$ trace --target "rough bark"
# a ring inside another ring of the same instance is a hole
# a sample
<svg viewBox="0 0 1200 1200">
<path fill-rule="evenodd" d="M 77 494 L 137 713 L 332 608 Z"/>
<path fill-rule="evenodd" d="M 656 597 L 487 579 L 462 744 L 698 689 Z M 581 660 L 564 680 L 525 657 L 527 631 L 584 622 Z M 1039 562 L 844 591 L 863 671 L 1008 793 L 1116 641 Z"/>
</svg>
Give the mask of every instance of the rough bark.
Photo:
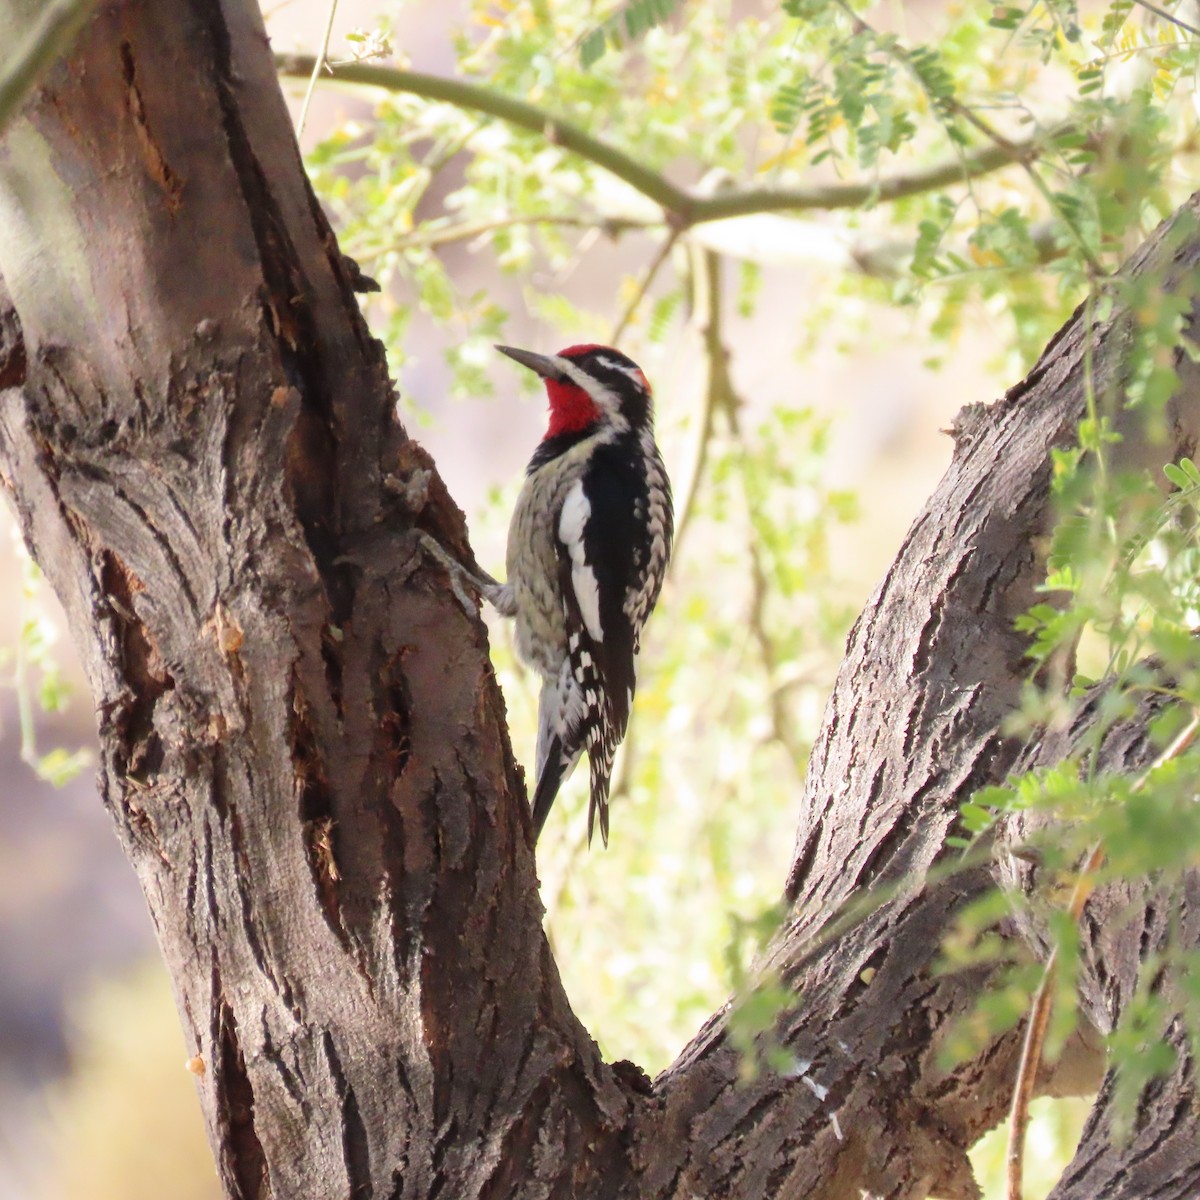
<svg viewBox="0 0 1200 1200">
<path fill-rule="evenodd" d="M 701 1194 L 748 1195 L 853 1196 L 859 1187 L 876 1196 L 972 1195 L 965 1150 L 1007 1107 L 1013 1078 L 1013 1041 L 1004 1038 L 952 1075 L 938 1070 L 937 1051 L 952 1019 L 966 1011 L 987 978 L 978 974 L 939 976 L 930 970 L 940 936 L 957 911 L 992 883 L 991 872 L 962 873 L 935 887 L 925 874 L 942 856 L 961 804 L 980 786 L 1003 780 L 1021 748 L 1001 736 L 1001 722 L 1016 706 L 1030 667 L 1012 618 L 1029 607 L 1045 569 L 1035 550 L 1051 523 L 1049 446 L 1071 444 L 1086 409 L 1084 347 L 1091 338 L 1093 387 L 1102 395 L 1118 389 L 1129 325 L 1119 305 L 1104 322 L 1088 324 L 1082 308 L 1056 337 L 1030 375 L 990 409 L 964 413 L 951 468 L 913 525 L 889 573 L 855 625 L 809 768 L 787 896 L 790 916 L 771 950 L 770 963 L 804 1000 L 777 1033 L 809 1068 L 806 1079 L 761 1078 L 749 1086 L 736 1084 L 736 1058 L 717 1018 L 658 1084 L 693 1135 L 689 1153 Z M 1151 445 L 1139 418 L 1121 417 L 1122 442 L 1113 469 L 1159 468 L 1173 456 L 1191 453 L 1200 430 L 1200 373 L 1180 356 L 1181 388 L 1167 413 L 1168 440 Z M 1165 288 L 1194 287 L 1200 243 L 1195 237 L 1195 201 L 1134 258 L 1127 270 L 1161 274 Z M 839 905 L 869 886 L 895 887 L 895 898 L 810 961 L 804 949 L 825 930 Z M 740 1127 L 727 1121 L 730 1110 L 751 1114 Z"/>
<path fill-rule="evenodd" d="M 523 782 L 513 761 L 482 625 L 459 608 L 440 571 L 416 551 L 416 528 L 463 548 L 462 521 L 427 458 L 397 423 L 381 350 L 363 324 L 334 238 L 305 181 L 256 8 L 235 0 L 107 4 L 5 137 L 0 160 L 0 356 L 0 466 L 32 549 L 62 599 L 95 695 L 102 744 L 101 793 L 147 895 L 190 1045 L 206 1067 L 198 1087 L 223 1184 L 229 1197 L 919 1197 L 975 1194 L 964 1151 L 1007 1105 L 1017 1046 L 1011 1034 L 952 1071 L 936 1057 L 948 1026 L 986 983 L 986 969 L 942 975 L 931 968 L 947 922 L 993 881 L 987 866 L 931 882 L 962 799 L 1008 772 L 1022 749 L 999 732 L 1028 671 L 1011 619 L 1030 603 L 1050 514 L 1048 446 L 1068 443 L 1084 410 L 1083 348 L 1090 337 L 1098 387 L 1118 382 L 1127 326 L 1121 309 L 1091 328 L 1077 314 L 1024 383 L 961 427 L 953 463 L 854 629 L 808 774 L 783 925 L 765 964 L 796 991 L 796 1003 L 770 1034 L 792 1052 L 794 1069 L 746 1078 L 722 1009 L 653 1085 L 631 1064 L 605 1064 L 570 1010 L 543 934 Z M 1200 1166 L 1191 1065 L 1185 1054 L 1176 1077 L 1143 1101 L 1139 1138 L 1118 1146 L 1109 1136 L 1110 1080 L 1061 1196 L 1192 1196 Z M 1105 975 L 1084 982 L 1094 1028 L 1110 1029 L 1146 953 L 1142 940 L 1113 940 L 1095 920 L 1085 930 Z M 1200 426 L 1200 376 L 1184 361 L 1166 445 L 1150 445 L 1132 422 L 1120 450 L 1131 467 L 1194 451 Z M 1167 287 L 1194 288 L 1200 243 L 1191 220 L 1159 233 L 1128 269 L 1165 271 Z M 1101 1062 L 1085 1036 L 1049 1088 L 1094 1087 Z M 835 937 L 844 903 L 873 885 L 892 888 L 888 902 Z M 1109 744 L 1131 764 L 1145 756 L 1141 724 Z M 0 0 L 0 45 L 31 6 Z"/>
<path fill-rule="evenodd" d="M 1177 1056 L 1171 1072 L 1145 1089 L 1131 1114 L 1127 1095 L 1122 1104 L 1115 1072 L 1105 1077 L 1073 1161 L 1050 1200 L 1077 1200 L 1195 1196 L 1200 1190 L 1200 1119 L 1197 1114 L 1194 1047 L 1180 1013 L 1189 1006 L 1176 957 L 1157 958 L 1169 950 L 1200 947 L 1200 879 L 1191 871 L 1152 880 L 1143 887 L 1124 879 L 1098 890 L 1083 909 L 1079 993 L 1083 1014 L 1102 1034 L 1111 1034 L 1139 992 L 1168 998 L 1166 1019 L 1146 1037 L 1164 1037 Z M 1164 691 L 1146 695 L 1134 713 L 1109 729 L 1097 753 L 1099 769 L 1137 775 L 1154 762 L 1161 749 L 1150 739 L 1150 724 L 1171 704 Z M 1048 734 L 1026 750 L 1018 766 L 1023 770 L 1059 763 L 1070 755 L 1087 754 L 1106 688 L 1097 687 L 1067 728 Z M 1043 955 L 1049 952 L 1046 905 L 1036 900 L 1046 892 L 1037 855 L 1000 856 L 1000 880 L 1034 898 L 1036 903 L 1015 912 L 1025 938 Z M 1005 842 L 1035 844 L 1039 835 L 1054 834 L 1047 813 L 1029 812 L 1007 819 Z"/>
<path fill-rule="evenodd" d="M 171 974 L 188 1043 L 207 1068 L 199 1090 L 225 1190 L 232 1196 L 476 1194 L 501 1187 L 504 1166 L 545 1120 L 565 1161 L 587 1163 L 590 1127 L 625 1103 L 568 1008 L 543 937 L 520 778 L 513 763 L 482 626 L 462 613 L 413 549 L 415 521 L 454 541 L 463 526 L 419 448 L 397 426 L 381 348 L 364 327 L 327 224 L 306 183 L 256 7 L 157 2 L 106 7 L 6 141 L 0 169 L 4 230 L 0 264 L 23 329 L 24 379 L 0 403 L 4 468 L 31 545 L 64 603 L 96 699 L 102 750 L 100 789 L 143 886 Z M 0 42 L 21 13 L 6 8 Z"/>
</svg>

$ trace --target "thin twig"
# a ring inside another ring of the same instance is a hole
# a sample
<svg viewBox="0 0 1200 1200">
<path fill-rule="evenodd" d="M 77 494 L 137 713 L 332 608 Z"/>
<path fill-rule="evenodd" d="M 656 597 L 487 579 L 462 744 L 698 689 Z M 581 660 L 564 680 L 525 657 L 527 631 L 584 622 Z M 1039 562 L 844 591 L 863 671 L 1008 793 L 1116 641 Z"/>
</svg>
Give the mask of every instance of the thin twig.
<svg viewBox="0 0 1200 1200">
<path fill-rule="evenodd" d="M 1052 1009 L 1052 998 L 1057 972 L 1058 947 L 1054 946 L 1047 959 L 1041 981 L 1032 1001 L 1011 1104 L 1006 1162 L 1006 1200 L 1022 1200 L 1024 1147 L 1029 1118 L 1029 1109 L 1042 1059 L 1042 1053 Z M 1102 844 L 1098 842 L 1091 850 L 1076 880 L 1068 910 L 1073 921 L 1077 923 L 1093 886 L 1095 873 L 1103 864 L 1105 855 Z"/>
<path fill-rule="evenodd" d="M 1026 173 L 1031 183 L 1072 234 L 1084 259 L 1093 275 L 1099 279 L 1108 274 L 1092 253 L 1082 233 L 1073 220 L 1061 207 L 1029 158 L 1025 158 L 1015 159 Z M 846 0 L 837 0 L 838 5 L 847 13 L 855 30 L 874 39 L 877 49 L 907 68 L 925 93 L 936 115 L 939 97 L 931 93 L 915 64 L 909 50 L 896 42 L 887 45 L 874 28 L 855 13 Z M 977 130 L 997 148 L 1011 151 L 1016 147 L 1014 143 L 978 114 L 976 110 L 956 97 L 940 97 L 950 111 Z M 959 147 L 957 147 L 965 170 L 966 162 Z M 943 122 L 949 136 L 949 127 Z M 966 176 L 969 187 L 970 176 Z"/>
<path fill-rule="evenodd" d="M 721 257 L 713 250 L 703 249 L 699 269 L 693 269 L 696 318 L 701 330 L 708 373 L 706 420 L 693 477 L 689 483 L 680 522 L 681 533 L 690 520 L 696 492 L 707 458 L 708 444 L 711 439 L 711 414 L 720 408 L 734 437 L 743 442 L 739 411 L 743 404 L 734 387 L 729 368 L 730 355 L 723 338 L 721 302 L 723 290 Z M 773 736 L 788 754 L 799 772 L 803 771 L 805 755 L 792 736 L 784 693 L 774 685 L 779 667 L 779 652 L 767 627 L 765 609 L 770 587 L 761 549 L 753 528 L 757 507 L 745 484 L 747 466 L 744 461 L 741 465 L 743 493 L 751 526 L 748 549 L 752 588 L 748 626 L 767 677 Z"/>
<path fill-rule="evenodd" d="M 873 27 L 857 14 L 846 0 L 836 0 L 838 5 L 849 19 L 854 30 L 873 39 L 878 50 L 898 64 L 909 74 L 928 100 L 932 116 L 942 127 L 951 146 L 952 153 L 965 165 L 965 151 L 954 135 L 955 131 L 946 119 L 939 102 L 941 98 L 933 93 L 916 65 L 910 52 L 896 40 L 884 40 Z M 970 178 L 965 183 L 977 211 L 983 210 L 975 194 Z M 951 106 L 958 116 L 957 109 Z"/>
<path fill-rule="evenodd" d="M 678 229 L 672 229 L 659 248 L 654 258 L 647 268 L 633 296 L 615 325 L 610 340 L 614 345 L 620 341 L 626 329 L 636 313 L 658 273 L 670 254 L 682 231 Z"/>
<path fill-rule="evenodd" d="M 432 227 L 424 226 L 380 249 L 352 254 L 359 261 L 364 263 L 373 261 L 389 253 L 402 251 L 411 247 L 431 248 L 468 240 L 508 228 L 543 225 L 591 230 L 598 228 L 607 236 L 614 237 L 626 231 L 653 229 L 661 226 L 662 222 L 642 219 L 579 215 L 551 214 L 515 214 L 506 217 Z"/>
<path fill-rule="evenodd" d="M 1095 278 L 1106 278 L 1108 273 L 1093 254 L 1083 234 L 1074 221 L 1062 208 L 1030 160 L 1026 159 L 1019 163 L 1035 188 L 1071 233 L 1081 254 Z M 999 146 L 1012 145 L 1007 138 L 967 106 L 955 101 L 955 110 L 969 123 Z"/>
<path fill-rule="evenodd" d="M 1006 1200 L 1022 1200 L 1024 1146 L 1029 1117 L 1029 1108 L 1041 1063 L 1043 1049 L 1051 1012 L 1059 949 L 1055 945 L 1047 959 L 1039 986 L 1032 1000 L 1010 1111 L 1006 1169 Z M 1068 913 L 1072 922 L 1078 924 L 1094 886 L 1096 874 L 1103 866 L 1106 856 L 1102 841 L 1092 847 L 1077 877 L 1068 906 Z M 1132 793 L 1140 792 L 1157 769 L 1181 755 L 1191 745 L 1200 729 L 1200 712 L 1194 710 L 1191 718 L 1179 734 L 1132 786 Z"/>
<path fill-rule="evenodd" d="M 754 526 L 756 517 L 760 516 L 760 507 L 751 496 L 746 479 L 750 466 L 743 461 L 740 469 L 743 496 L 749 520 L 748 552 L 751 586 L 748 626 L 767 677 L 769 710 L 773 737 L 786 752 L 799 778 L 803 777 L 807 760 L 807 751 L 795 738 L 784 692 L 776 686 L 780 660 L 780 654 L 774 638 L 767 626 L 766 604 L 770 589 L 762 548 Z M 741 431 L 737 404 L 729 404 L 725 411 L 732 433 L 741 440 Z M 745 453 L 744 442 L 740 449 Z"/>
<path fill-rule="evenodd" d="M 1167 22 L 1200 38 L 1200 30 L 1171 13 L 1156 5 L 1148 2 L 1148 0 L 1133 0 L 1139 6 L 1155 14 Z"/>
<path fill-rule="evenodd" d="M 326 64 L 338 0 L 330 0 L 328 17 L 320 50 L 314 61 L 312 71 L 304 97 L 296 131 L 296 141 L 300 141 L 305 127 L 310 103 L 319 76 Z"/>
<path fill-rule="evenodd" d="M 693 319 L 704 347 L 706 374 L 695 446 L 689 470 L 685 477 L 675 530 L 675 554 L 673 562 L 679 562 L 678 549 L 684 541 L 694 513 L 695 503 L 707 464 L 714 428 L 714 416 L 718 407 L 726 407 L 732 402 L 728 393 L 729 376 L 725 365 L 727 351 L 721 342 L 719 324 L 714 324 L 711 313 L 720 306 L 721 275 L 711 267 L 713 260 L 719 258 L 714 252 L 691 244 L 689 250 Z"/>
</svg>

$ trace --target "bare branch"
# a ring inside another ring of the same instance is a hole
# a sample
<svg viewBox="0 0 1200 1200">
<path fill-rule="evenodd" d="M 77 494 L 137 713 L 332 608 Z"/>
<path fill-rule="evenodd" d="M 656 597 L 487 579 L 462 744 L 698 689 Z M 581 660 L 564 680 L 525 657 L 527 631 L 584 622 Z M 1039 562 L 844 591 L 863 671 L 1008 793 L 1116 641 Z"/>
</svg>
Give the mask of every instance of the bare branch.
<svg viewBox="0 0 1200 1200">
<path fill-rule="evenodd" d="M 327 63 L 329 45 L 337 9 L 337 0 L 330 0 L 327 19 L 320 50 L 314 62 L 312 72 L 306 89 L 297 123 L 296 132 L 297 142 L 301 139 L 306 124 L 309 108 L 318 77 Z"/>
<path fill-rule="evenodd" d="M 684 228 L 719 219 L 756 213 L 855 208 L 939 190 L 1037 157 L 1071 126 L 1066 122 L 1038 132 L 1023 140 L 995 144 L 915 170 L 856 183 L 813 184 L 806 187 L 733 189 L 706 197 L 677 186 L 625 152 L 542 109 L 480 85 L 371 64 L 338 64 L 331 77 L 333 81 L 437 99 L 487 114 L 533 132 L 611 172 L 669 213 L 675 225 Z M 314 56 L 278 54 L 275 60 L 281 74 L 306 78 L 311 75 Z"/>
</svg>

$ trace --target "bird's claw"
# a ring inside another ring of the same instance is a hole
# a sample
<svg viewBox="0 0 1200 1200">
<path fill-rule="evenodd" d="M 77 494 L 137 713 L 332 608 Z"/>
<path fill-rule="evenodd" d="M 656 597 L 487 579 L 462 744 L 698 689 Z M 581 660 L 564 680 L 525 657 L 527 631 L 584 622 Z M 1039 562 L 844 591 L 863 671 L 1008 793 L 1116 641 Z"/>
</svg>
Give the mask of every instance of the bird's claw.
<svg viewBox="0 0 1200 1200">
<path fill-rule="evenodd" d="M 463 578 L 471 579 L 470 574 L 435 538 L 424 532 L 418 530 L 418 541 L 421 548 L 446 569 L 451 590 L 466 615 L 470 617 L 479 617 L 479 597 L 472 599 L 462 587 Z"/>
</svg>

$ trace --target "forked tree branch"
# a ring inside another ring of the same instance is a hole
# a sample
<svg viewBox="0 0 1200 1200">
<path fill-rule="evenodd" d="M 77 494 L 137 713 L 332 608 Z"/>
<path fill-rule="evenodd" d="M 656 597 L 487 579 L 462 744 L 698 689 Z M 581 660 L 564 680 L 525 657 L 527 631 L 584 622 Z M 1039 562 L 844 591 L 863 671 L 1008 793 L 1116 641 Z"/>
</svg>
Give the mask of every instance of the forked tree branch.
<svg viewBox="0 0 1200 1200">
<path fill-rule="evenodd" d="M 543 931 L 526 802 L 480 623 L 462 614 L 438 566 L 420 555 L 417 530 L 461 546 L 462 522 L 428 458 L 397 423 L 381 350 L 363 324 L 333 235 L 304 178 L 257 8 L 249 0 L 129 2 L 104 8 L 72 58 L 17 123 L 0 155 L 0 263 L 22 331 L 23 353 L 0 350 L 0 463 L 30 544 L 59 594 L 86 663 L 100 718 L 103 793 L 154 916 L 191 1053 L 208 1065 L 197 1086 L 228 1196 L 655 1197 L 968 1197 L 976 1194 L 965 1150 L 1006 1108 L 1020 1043 L 1011 1033 L 951 1069 L 939 1052 L 990 976 L 987 966 L 951 975 L 935 970 L 942 933 L 994 877 L 986 862 L 947 871 L 960 801 L 1010 770 L 1022 748 L 1002 732 L 1026 676 L 1025 643 L 1012 627 L 1043 576 L 1038 548 L 1051 523 L 1049 447 L 1073 443 L 1088 380 L 1119 392 L 1130 320 L 1118 301 L 1103 322 L 1076 313 L 1023 384 L 960 429 L 952 463 L 855 627 L 805 780 L 784 925 L 761 966 L 791 1000 L 747 1060 L 729 1007 L 716 1012 L 672 1067 L 652 1084 L 631 1064 L 606 1064 L 570 1009 Z M 1123 465 L 1153 467 L 1200 444 L 1200 375 L 1185 359 L 1161 446 L 1131 418 L 1121 424 Z M 1200 253 L 1194 201 L 1128 265 L 1194 300 Z M 1142 965 L 1112 924 L 1085 932 L 1098 960 L 1122 985 L 1088 987 L 1089 1016 L 1103 1033 Z M 1118 1194 L 1137 1163 L 1119 1148 L 1078 1168 L 1092 1191 L 1066 1184 L 1062 1196 Z M 1183 1200 L 1200 1150 L 1162 1135 L 1179 1169 L 1154 1195 Z M 1169 1093 L 1191 1122 L 1195 1086 L 1184 1058 Z M 846 923 L 847 907 L 878 887 L 885 900 Z M 1145 929 L 1152 944 L 1170 925 L 1161 900 Z"/>
</svg>

